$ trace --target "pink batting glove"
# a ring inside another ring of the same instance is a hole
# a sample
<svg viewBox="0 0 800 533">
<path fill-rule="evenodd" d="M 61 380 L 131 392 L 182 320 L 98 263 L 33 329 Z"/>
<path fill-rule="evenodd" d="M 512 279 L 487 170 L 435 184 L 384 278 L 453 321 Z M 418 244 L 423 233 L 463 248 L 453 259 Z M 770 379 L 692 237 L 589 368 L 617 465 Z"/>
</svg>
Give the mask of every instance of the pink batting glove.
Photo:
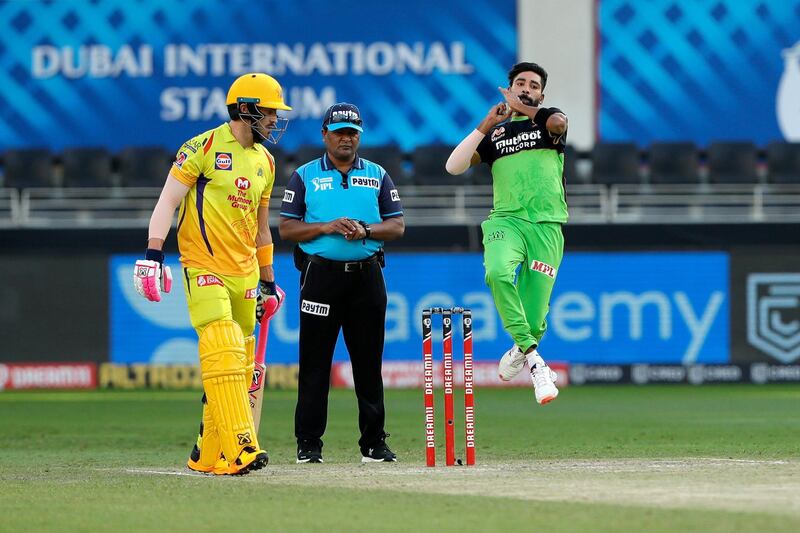
<svg viewBox="0 0 800 533">
<path fill-rule="evenodd" d="M 263 319 L 270 320 L 278 311 L 285 297 L 285 292 L 274 282 L 267 282 L 263 280 L 259 282 L 256 307 L 256 319 L 260 324 Z"/>
<path fill-rule="evenodd" d="M 145 259 L 136 261 L 134 269 L 134 285 L 138 293 L 150 301 L 158 302 L 161 301 L 161 292 L 169 293 L 171 291 L 172 281 L 171 270 L 169 266 L 165 266 L 159 261 Z"/>
</svg>

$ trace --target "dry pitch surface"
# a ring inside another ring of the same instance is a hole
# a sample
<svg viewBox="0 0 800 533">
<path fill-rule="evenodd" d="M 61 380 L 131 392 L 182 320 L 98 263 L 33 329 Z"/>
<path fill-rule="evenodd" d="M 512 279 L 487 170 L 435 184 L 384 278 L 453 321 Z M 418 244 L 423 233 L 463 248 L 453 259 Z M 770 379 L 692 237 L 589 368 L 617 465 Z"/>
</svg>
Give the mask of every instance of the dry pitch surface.
<svg viewBox="0 0 800 533">
<path fill-rule="evenodd" d="M 638 459 L 500 462 L 470 467 L 430 468 L 402 464 L 371 464 L 273 465 L 240 479 L 249 483 L 264 485 L 285 485 L 363 489 L 371 488 L 416 493 L 483 496 L 494 495 L 507 499 L 615 504 L 668 509 L 704 509 L 740 512 L 756 512 L 800 517 L 800 462 L 780 460 L 699 459 L 690 458 L 675 460 L 642 460 Z M 124 473 L 136 476 L 185 476 L 210 477 L 183 469 L 125 468 Z"/>
</svg>

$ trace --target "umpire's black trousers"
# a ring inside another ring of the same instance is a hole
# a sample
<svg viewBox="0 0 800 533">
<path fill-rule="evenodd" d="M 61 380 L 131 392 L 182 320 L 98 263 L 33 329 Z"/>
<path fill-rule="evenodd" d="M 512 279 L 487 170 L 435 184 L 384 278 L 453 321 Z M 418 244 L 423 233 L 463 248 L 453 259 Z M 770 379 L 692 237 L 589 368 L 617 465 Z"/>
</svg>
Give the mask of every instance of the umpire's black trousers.
<svg viewBox="0 0 800 533">
<path fill-rule="evenodd" d="M 307 256 L 301 272 L 299 362 L 299 387 L 295 418 L 295 434 L 298 440 L 320 440 L 326 430 L 328 401 L 332 361 L 336 342 L 341 329 L 350 357 L 359 411 L 360 448 L 369 447 L 384 438 L 385 409 L 381 372 L 387 299 L 384 280 L 380 264 L 375 260 L 357 263 L 331 262 L 315 256 Z"/>
</svg>

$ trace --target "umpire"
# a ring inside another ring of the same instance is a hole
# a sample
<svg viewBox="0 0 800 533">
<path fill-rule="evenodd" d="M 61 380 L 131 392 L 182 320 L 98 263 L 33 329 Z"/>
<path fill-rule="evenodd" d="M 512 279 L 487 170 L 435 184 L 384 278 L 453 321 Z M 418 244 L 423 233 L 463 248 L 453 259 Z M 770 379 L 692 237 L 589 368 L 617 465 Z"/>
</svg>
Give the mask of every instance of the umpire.
<svg viewBox="0 0 800 533">
<path fill-rule="evenodd" d="M 386 445 L 384 397 L 381 373 L 387 299 L 383 275 L 383 242 L 401 238 L 405 228 L 400 198 L 391 178 L 381 166 L 357 156 L 363 124 L 358 108 L 350 103 L 337 103 L 326 110 L 321 131 L 326 150 L 322 156 L 299 167 L 290 178 L 283 198 L 279 231 L 282 239 L 298 243 L 295 249 L 295 264 L 301 272 L 300 285 L 299 389 L 295 417 L 295 434 L 298 442 L 297 463 L 322 463 L 322 439 L 326 428 L 329 386 L 334 347 L 341 329 L 350 356 L 359 411 L 360 447 L 363 462 L 388 462 L 396 460 L 396 456 Z"/>
</svg>

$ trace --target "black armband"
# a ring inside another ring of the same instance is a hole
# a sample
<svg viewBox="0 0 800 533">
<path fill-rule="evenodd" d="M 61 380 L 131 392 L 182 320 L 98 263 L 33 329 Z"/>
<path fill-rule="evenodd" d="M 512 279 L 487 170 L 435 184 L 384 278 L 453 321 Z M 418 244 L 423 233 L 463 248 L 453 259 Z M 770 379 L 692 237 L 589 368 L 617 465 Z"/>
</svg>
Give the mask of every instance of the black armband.
<svg viewBox="0 0 800 533">
<path fill-rule="evenodd" d="M 542 108 L 540 107 L 533 119 L 534 123 L 546 129 L 546 125 L 547 121 L 550 117 L 558 112 L 549 108 Z"/>
</svg>

